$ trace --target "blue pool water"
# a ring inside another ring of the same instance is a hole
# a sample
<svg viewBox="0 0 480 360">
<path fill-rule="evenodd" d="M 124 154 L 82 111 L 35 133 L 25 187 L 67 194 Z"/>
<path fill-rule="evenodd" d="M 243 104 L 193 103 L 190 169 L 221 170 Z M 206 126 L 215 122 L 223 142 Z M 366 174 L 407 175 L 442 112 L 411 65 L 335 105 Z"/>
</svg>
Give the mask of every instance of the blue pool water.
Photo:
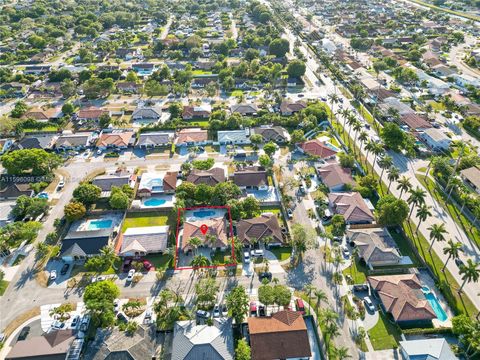
<svg viewBox="0 0 480 360">
<path fill-rule="evenodd" d="M 109 219 L 104 219 L 106 220 L 91 220 L 88 224 L 88 230 L 96 230 L 110 228 L 112 225 L 113 221 Z"/>
<path fill-rule="evenodd" d="M 194 211 L 192 215 L 198 218 L 203 218 L 210 217 L 214 215 L 215 215 L 215 211 L 211 210 L 200 210 L 198 211 Z"/>
<path fill-rule="evenodd" d="M 160 206 L 166 203 L 166 200 L 164 199 L 152 198 L 147 200 L 143 202 L 143 204 L 148 207 L 155 207 Z"/>
<path fill-rule="evenodd" d="M 429 302 L 435 313 L 440 321 L 446 321 L 448 317 L 446 313 L 441 306 L 441 305 L 435 295 L 431 292 L 424 293 L 426 298 Z"/>
</svg>

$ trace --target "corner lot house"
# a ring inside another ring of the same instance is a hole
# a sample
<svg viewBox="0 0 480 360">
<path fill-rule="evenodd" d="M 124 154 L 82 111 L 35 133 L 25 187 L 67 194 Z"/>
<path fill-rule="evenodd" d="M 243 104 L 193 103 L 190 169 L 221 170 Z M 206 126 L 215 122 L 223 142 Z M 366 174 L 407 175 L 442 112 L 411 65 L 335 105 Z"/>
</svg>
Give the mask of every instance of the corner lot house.
<svg viewBox="0 0 480 360">
<path fill-rule="evenodd" d="M 332 191 L 343 191 L 346 185 L 355 186 L 356 184 L 351 174 L 351 169 L 347 168 L 343 168 L 340 164 L 336 163 L 332 163 L 325 166 L 319 167 L 317 168 L 317 172 L 318 176 L 324 185 L 325 185 Z"/>
<path fill-rule="evenodd" d="M 268 240 L 268 245 L 272 245 L 277 246 L 284 245 L 285 241 L 276 215 L 265 213 L 258 217 L 250 219 L 241 219 L 236 226 L 238 239 L 245 245 L 248 246 L 254 245 L 256 241 L 267 243 Z"/>
<path fill-rule="evenodd" d="M 400 263 L 401 257 L 396 247 L 395 242 L 386 228 L 372 228 L 354 229 L 350 228 L 346 233 L 346 238 L 352 245 L 357 247 L 359 258 L 363 259 L 368 266 L 373 267 L 395 265 Z"/>
<path fill-rule="evenodd" d="M 243 169 L 235 171 L 233 175 L 233 182 L 242 189 L 264 190 L 268 190 L 268 176 L 266 171 L 263 167 L 257 166 L 252 166 Z"/>
<path fill-rule="evenodd" d="M 375 219 L 374 215 L 361 195 L 357 192 L 348 192 L 344 193 L 328 193 L 329 205 L 333 212 L 331 213 L 343 215 L 347 224 L 367 224 L 372 223 Z"/>
<path fill-rule="evenodd" d="M 232 328 L 232 319 L 221 318 L 219 319 L 213 319 L 213 326 L 203 325 L 196 325 L 195 320 L 179 321 L 175 323 L 173 338 L 173 350 L 171 360 L 199 359 L 218 360 L 234 360 L 234 344 Z"/>
<path fill-rule="evenodd" d="M 428 146 L 434 150 L 447 150 L 451 143 L 451 139 L 443 132 L 435 128 L 426 129 L 419 135 L 422 140 L 425 141 Z"/>
<path fill-rule="evenodd" d="M 203 130 L 199 128 L 186 128 L 178 131 L 176 140 L 175 141 L 176 145 L 181 146 L 204 145 L 208 142 L 208 130 Z"/>
<path fill-rule="evenodd" d="M 303 153 L 323 159 L 330 159 L 335 157 L 337 152 L 331 147 L 317 139 L 313 139 L 305 142 L 301 144 L 298 148 Z"/>
<path fill-rule="evenodd" d="M 400 274 L 402 275 L 379 276 L 370 276 L 367 279 L 375 296 L 379 298 L 385 311 L 390 314 L 397 323 L 401 326 L 409 326 L 424 327 L 431 326 L 431 321 L 437 317 L 435 312 L 426 298 L 422 289 L 422 285 L 416 274 Z"/>
<path fill-rule="evenodd" d="M 151 226 L 147 227 L 140 227 L 128 228 L 120 237 L 116 247 L 120 256 L 125 257 L 138 257 L 153 253 L 161 253 L 167 248 L 167 244 L 169 231 L 169 226 Z"/>
<path fill-rule="evenodd" d="M 259 360 L 286 359 L 294 359 L 298 360 L 311 358 L 311 352 L 307 328 L 305 322 L 301 313 L 287 310 L 278 312 L 269 317 L 248 317 L 248 325 L 250 337 L 251 355 L 252 359 Z"/>
<path fill-rule="evenodd" d="M 99 137 L 97 142 L 97 146 L 99 149 L 106 150 L 107 148 L 124 149 L 128 148 L 128 147 L 133 145 L 135 141 L 134 133 L 133 131 L 115 130 L 103 130 Z"/>
<path fill-rule="evenodd" d="M 17 142 L 12 146 L 12 150 L 29 149 L 40 149 L 49 150 L 53 148 L 58 137 L 58 134 L 41 134 L 37 135 L 26 136 Z"/>
<path fill-rule="evenodd" d="M 121 187 L 124 185 L 128 185 L 133 188 L 136 182 L 137 176 L 124 169 L 118 168 L 114 173 L 110 174 L 102 175 L 97 177 L 92 180 L 92 184 L 98 186 L 102 190 L 101 197 L 109 197 L 110 195 L 112 186 Z"/>
<path fill-rule="evenodd" d="M 195 169 L 191 171 L 186 180 L 188 182 L 190 182 L 196 185 L 201 184 L 206 184 L 210 186 L 214 186 L 219 183 L 225 182 L 226 178 L 225 176 L 225 172 L 223 168 L 213 168 L 209 170 L 199 170 Z"/>
<path fill-rule="evenodd" d="M 75 338 L 73 330 L 59 330 L 47 333 L 41 336 L 35 336 L 29 337 L 25 340 L 21 341 L 17 341 L 5 359 L 8 360 L 28 360 L 37 359 L 60 360 L 64 360 Z"/>
<path fill-rule="evenodd" d="M 166 132 L 146 132 L 144 133 L 140 133 L 136 147 L 139 147 L 145 149 L 161 147 L 166 147 L 170 146 L 173 141 L 174 134 Z"/>
<path fill-rule="evenodd" d="M 217 133 L 218 141 L 219 144 L 224 145 L 242 144 L 246 144 L 250 143 L 250 142 L 249 138 L 248 140 L 249 132 L 248 129 L 238 130 L 218 131 Z"/>
<path fill-rule="evenodd" d="M 149 197 L 153 195 L 162 194 L 171 194 L 175 193 L 176 188 L 178 180 L 177 179 L 178 172 L 169 172 L 163 173 L 150 172 L 142 174 L 140 183 L 137 192 L 137 197 Z"/>
<path fill-rule="evenodd" d="M 466 169 L 465 169 L 460 172 L 460 175 L 463 181 L 475 191 L 480 194 L 480 170 L 476 167 L 471 167 Z"/>
<path fill-rule="evenodd" d="M 204 220 L 186 221 L 183 228 L 181 239 L 181 248 L 185 253 L 194 249 L 189 244 L 191 238 L 198 237 L 202 242 L 204 247 L 209 247 L 213 249 L 219 249 L 224 250 L 230 245 L 227 234 L 225 218 L 221 217 L 217 217 Z M 201 229 L 202 225 L 208 225 L 208 231 L 204 235 Z"/>
<path fill-rule="evenodd" d="M 458 359 L 454 354 L 445 338 L 430 338 L 428 339 L 420 339 L 416 340 L 400 341 L 400 348 L 402 354 L 406 360 L 426 359 L 431 360 L 456 360 Z"/>
<path fill-rule="evenodd" d="M 260 134 L 265 142 L 272 141 L 276 143 L 285 143 L 290 140 L 290 136 L 287 130 L 280 126 L 270 126 L 266 125 L 258 127 L 252 129 L 252 134 Z"/>
</svg>

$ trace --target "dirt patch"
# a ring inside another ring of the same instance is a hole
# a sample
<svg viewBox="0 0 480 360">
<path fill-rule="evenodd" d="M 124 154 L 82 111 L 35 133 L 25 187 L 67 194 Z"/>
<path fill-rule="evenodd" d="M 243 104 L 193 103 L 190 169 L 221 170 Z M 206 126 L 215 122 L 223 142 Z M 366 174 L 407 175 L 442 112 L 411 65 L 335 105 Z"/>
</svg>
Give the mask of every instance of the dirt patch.
<svg viewBox="0 0 480 360">
<path fill-rule="evenodd" d="M 40 307 L 35 307 L 23 313 L 18 316 L 7 325 L 5 329 L 4 334 L 8 337 L 22 324 L 28 320 L 36 316 L 40 316 Z"/>
<path fill-rule="evenodd" d="M 48 286 L 48 282 L 49 278 L 46 272 L 47 271 L 38 271 L 35 277 L 38 284 L 43 287 L 45 288 Z"/>
</svg>

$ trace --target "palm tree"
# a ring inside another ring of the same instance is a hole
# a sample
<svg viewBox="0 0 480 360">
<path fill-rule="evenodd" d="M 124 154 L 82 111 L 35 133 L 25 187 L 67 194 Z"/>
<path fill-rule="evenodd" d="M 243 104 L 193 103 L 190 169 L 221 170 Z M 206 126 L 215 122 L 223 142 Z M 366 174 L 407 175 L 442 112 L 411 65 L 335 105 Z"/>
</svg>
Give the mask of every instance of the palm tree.
<svg viewBox="0 0 480 360">
<path fill-rule="evenodd" d="M 199 248 L 202 244 L 202 240 L 197 237 L 194 237 L 190 239 L 189 244 L 192 248 L 194 252 L 195 255 L 197 255 L 198 246 Z"/>
<path fill-rule="evenodd" d="M 378 156 L 384 153 L 384 151 L 383 147 L 381 143 L 374 142 L 373 144 L 372 152 L 374 155 L 374 159 L 372 165 L 372 172 L 374 168 L 374 167 L 376 163 L 376 160 Z"/>
<path fill-rule="evenodd" d="M 104 259 L 104 263 L 108 265 L 108 267 L 106 266 L 108 268 L 114 264 L 118 258 L 118 256 L 112 246 L 104 246 L 100 251 L 100 256 Z"/>
<path fill-rule="evenodd" d="M 361 129 L 362 129 L 362 125 L 357 119 L 353 125 L 353 129 L 355 133 L 355 136 L 353 144 L 354 144 L 353 148 L 354 156 L 356 152 L 355 148 L 355 145 L 357 140 L 357 136 L 358 136 Z M 360 150 L 360 145 L 359 147 L 359 152 Z"/>
<path fill-rule="evenodd" d="M 462 158 L 466 149 L 467 149 L 467 144 L 462 141 L 458 141 L 451 145 L 452 148 L 456 148 L 459 150 L 459 154 L 457 160 L 456 160 L 453 172 L 453 176 L 450 177 L 447 183 L 445 190 L 448 191 L 450 184 L 451 180 L 456 177 L 455 176 L 456 172 Z"/>
<path fill-rule="evenodd" d="M 458 177 L 454 175 L 453 175 L 449 178 L 450 184 L 450 190 L 449 188 L 448 193 L 447 202 L 451 199 L 450 198 L 451 194 L 454 189 L 458 189 L 463 183 L 461 179 Z"/>
<path fill-rule="evenodd" d="M 349 125 L 348 139 L 350 139 L 351 133 L 352 128 L 355 123 L 356 122 L 358 121 L 352 113 L 348 118 L 347 120 L 347 124 Z M 350 140 L 349 141 L 350 143 Z"/>
<path fill-rule="evenodd" d="M 330 347 L 330 343 L 331 345 L 332 340 L 340 334 L 339 332 L 338 325 L 335 323 L 330 323 L 325 326 L 325 331 L 328 336 L 328 341 L 326 344 L 327 350 L 327 354 Z"/>
<path fill-rule="evenodd" d="M 389 183 L 387 191 L 387 193 L 390 192 L 390 188 L 393 181 L 397 181 L 399 179 L 400 175 L 400 171 L 397 167 L 393 166 L 391 166 L 388 170 L 388 177 Z"/>
<path fill-rule="evenodd" d="M 344 360 L 352 357 L 351 356 L 349 353 L 349 349 L 346 347 L 342 346 L 340 347 L 339 347 L 334 350 L 335 358 L 338 360 Z"/>
<path fill-rule="evenodd" d="M 417 225 L 416 232 L 417 233 L 418 233 L 419 227 L 422 222 L 426 221 L 426 219 L 432 215 L 430 211 L 431 207 L 424 204 L 422 204 L 417 210 L 416 216 L 418 219 L 419 220 Z"/>
<path fill-rule="evenodd" d="M 314 295 L 316 299 L 316 308 L 317 314 L 320 307 L 322 301 L 327 302 L 328 302 L 328 298 L 326 294 L 323 290 L 319 289 L 317 289 L 314 293 Z"/>
<path fill-rule="evenodd" d="M 398 180 L 397 190 L 400 190 L 400 194 L 399 198 L 401 198 L 403 193 L 408 193 L 412 186 L 408 177 L 404 176 Z"/>
<path fill-rule="evenodd" d="M 407 200 L 407 204 L 411 205 L 411 210 L 408 219 L 409 221 L 415 207 L 425 203 L 426 192 L 422 189 L 419 187 L 415 188 L 417 189 L 410 189 L 409 193 L 411 194 Z"/>
<path fill-rule="evenodd" d="M 323 309 L 319 314 L 320 321 L 325 325 L 336 323 L 339 317 L 339 314 L 331 309 L 327 308 L 328 309 Z"/>
<path fill-rule="evenodd" d="M 375 142 L 369 139 L 366 144 L 365 147 L 366 152 L 365 159 L 365 166 L 366 172 L 368 175 L 368 158 L 369 152 L 373 151 L 373 150 L 375 146 Z"/>
<path fill-rule="evenodd" d="M 448 257 L 441 271 L 445 271 L 445 269 L 450 259 L 451 258 L 455 259 L 454 260 L 459 258 L 460 252 L 463 252 L 462 245 L 462 243 L 458 242 L 453 242 L 452 240 L 448 240 L 448 244 L 447 246 L 443 248 L 443 252 L 446 256 L 448 253 Z"/>
<path fill-rule="evenodd" d="M 462 276 L 463 283 L 458 291 L 460 293 L 461 293 L 463 288 L 466 283 L 474 282 L 478 282 L 480 275 L 480 269 L 478 268 L 479 264 L 472 261 L 472 259 L 468 259 L 466 265 L 462 266 L 459 272 Z"/>
<path fill-rule="evenodd" d="M 304 288 L 304 292 L 308 294 L 308 298 L 310 299 L 313 292 L 315 292 L 316 288 L 316 287 L 311 284 L 306 284 Z"/>
<path fill-rule="evenodd" d="M 194 257 L 191 263 L 191 265 L 194 269 L 195 270 L 201 267 L 204 267 L 210 265 L 210 261 L 205 256 L 201 255 L 198 255 Z"/>
<path fill-rule="evenodd" d="M 379 178 L 380 188 L 382 188 L 381 183 L 382 185 L 382 181 L 383 175 L 385 170 L 390 168 L 393 164 L 393 159 L 391 156 L 387 155 L 386 155 L 384 157 L 379 160 L 378 164 L 382 170 Z"/>
<path fill-rule="evenodd" d="M 358 137 L 358 141 L 359 140 L 361 145 L 363 146 L 363 143 L 368 139 L 368 135 L 365 131 L 361 131 Z"/>
<path fill-rule="evenodd" d="M 347 109 L 344 109 L 340 111 L 343 118 L 344 118 L 342 130 L 342 135 L 344 135 L 346 123 L 347 120 L 352 114 L 351 110 Z"/>
<path fill-rule="evenodd" d="M 440 223 L 442 224 L 434 224 L 427 229 L 430 231 L 429 237 L 431 241 L 431 243 L 428 250 L 430 252 L 432 248 L 435 241 L 445 241 L 445 236 L 444 236 L 447 232 L 445 228 L 445 223 Z"/>
<path fill-rule="evenodd" d="M 333 127 L 334 108 L 334 105 L 338 103 L 339 102 L 339 98 L 337 94 L 336 93 L 328 95 L 328 99 L 330 100 L 331 106 L 331 123 Z"/>
</svg>

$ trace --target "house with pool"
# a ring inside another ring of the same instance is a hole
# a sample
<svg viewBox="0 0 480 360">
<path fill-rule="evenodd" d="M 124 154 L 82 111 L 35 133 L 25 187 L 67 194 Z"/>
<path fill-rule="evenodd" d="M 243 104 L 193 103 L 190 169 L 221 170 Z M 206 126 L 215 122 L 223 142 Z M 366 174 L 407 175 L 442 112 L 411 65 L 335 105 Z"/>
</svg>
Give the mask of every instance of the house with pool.
<svg viewBox="0 0 480 360">
<path fill-rule="evenodd" d="M 139 208 L 172 208 L 175 202 L 175 193 L 176 187 L 182 182 L 178 178 L 178 172 L 174 171 L 169 171 L 167 172 L 148 172 L 141 175 L 141 179 L 137 191 L 137 197 L 141 200 L 136 200 L 132 203 L 132 207 Z"/>
<path fill-rule="evenodd" d="M 367 279 L 374 297 L 378 299 L 384 312 L 388 313 L 397 324 L 402 327 L 420 327 L 418 328 L 430 327 L 435 323 L 442 323 L 448 320 L 448 316 L 434 292 L 427 286 L 422 284 L 419 278 L 416 274 L 400 274 L 398 275 L 369 276 Z"/>
<path fill-rule="evenodd" d="M 71 262 L 79 260 L 85 260 L 86 258 L 100 254 L 100 250 L 104 247 L 113 245 L 118 234 L 123 218 L 122 214 L 114 213 L 109 213 L 99 217 L 83 219 L 73 222 L 67 234 L 62 241 L 61 248 L 59 256 L 66 262 Z"/>
<path fill-rule="evenodd" d="M 281 246 L 287 244 L 287 240 L 284 236 L 276 215 L 271 213 L 265 213 L 260 216 L 249 219 L 243 219 L 238 222 L 236 226 L 237 234 L 238 238 L 244 246 L 253 246 L 257 241 L 269 246 Z"/>
</svg>

